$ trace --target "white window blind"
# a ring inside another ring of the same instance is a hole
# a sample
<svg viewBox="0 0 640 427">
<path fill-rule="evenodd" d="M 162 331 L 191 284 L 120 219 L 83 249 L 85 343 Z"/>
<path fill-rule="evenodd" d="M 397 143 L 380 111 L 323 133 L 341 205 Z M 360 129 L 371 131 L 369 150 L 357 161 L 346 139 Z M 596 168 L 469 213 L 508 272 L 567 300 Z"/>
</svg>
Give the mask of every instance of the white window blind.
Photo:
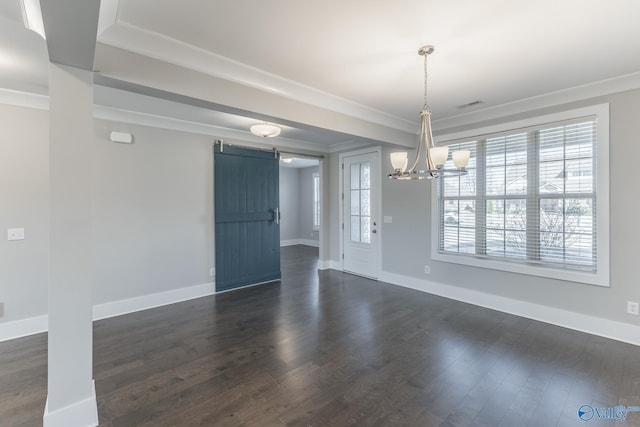
<svg viewBox="0 0 640 427">
<path fill-rule="evenodd" d="M 597 115 L 485 135 L 481 138 L 468 139 L 449 146 L 453 150 L 466 149 L 472 152 L 467 175 L 460 177 L 448 177 L 438 181 L 438 254 L 515 263 L 528 266 L 576 271 L 596 274 L 599 264 L 597 191 L 598 163 Z M 608 247 L 602 253 L 608 258 Z"/>
</svg>

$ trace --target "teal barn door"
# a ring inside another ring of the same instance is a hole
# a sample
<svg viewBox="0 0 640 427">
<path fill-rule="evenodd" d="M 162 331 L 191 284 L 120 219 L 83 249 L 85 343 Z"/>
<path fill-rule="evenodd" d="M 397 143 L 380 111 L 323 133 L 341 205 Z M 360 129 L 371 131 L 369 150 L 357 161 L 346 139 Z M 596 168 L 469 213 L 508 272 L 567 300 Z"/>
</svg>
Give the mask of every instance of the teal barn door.
<svg viewBox="0 0 640 427">
<path fill-rule="evenodd" d="M 249 285 L 281 279 L 280 264 L 279 185 L 278 158 L 271 152 L 239 148 L 225 145 L 221 151 L 217 143 L 214 148 L 215 238 L 216 292 L 218 292 Z"/>
</svg>

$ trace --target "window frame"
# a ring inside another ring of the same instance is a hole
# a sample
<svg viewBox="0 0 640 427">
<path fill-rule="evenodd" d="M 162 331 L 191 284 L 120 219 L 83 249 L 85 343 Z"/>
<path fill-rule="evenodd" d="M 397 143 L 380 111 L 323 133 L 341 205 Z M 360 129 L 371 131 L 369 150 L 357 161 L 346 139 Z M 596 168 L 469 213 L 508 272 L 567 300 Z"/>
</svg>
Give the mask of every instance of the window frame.
<svg viewBox="0 0 640 427">
<path fill-rule="evenodd" d="M 597 234 L 597 256 L 595 273 L 563 268 L 556 268 L 532 263 L 525 260 L 501 260 L 494 258 L 487 258 L 481 255 L 444 253 L 439 252 L 440 226 L 441 215 L 438 185 L 437 179 L 432 181 L 431 188 L 431 256 L 433 260 L 495 270 L 536 276 L 605 287 L 610 287 L 610 253 L 609 212 L 609 104 L 605 103 L 495 125 L 446 134 L 439 136 L 439 145 L 448 145 L 467 141 L 485 139 L 500 133 L 525 131 L 529 128 L 555 124 L 554 123 L 596 116 L 596 178 L 594 183 L 596 198 L 595 207 L 597 211 L 595 230 Z"/>
</svg>

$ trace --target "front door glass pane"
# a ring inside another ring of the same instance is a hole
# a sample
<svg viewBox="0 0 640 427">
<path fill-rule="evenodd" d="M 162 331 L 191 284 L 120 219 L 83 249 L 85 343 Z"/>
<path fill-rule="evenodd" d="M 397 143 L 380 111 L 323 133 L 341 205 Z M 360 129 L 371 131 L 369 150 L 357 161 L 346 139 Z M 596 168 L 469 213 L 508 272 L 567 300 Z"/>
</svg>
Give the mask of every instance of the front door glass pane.
<svg viewBox="0 0 640 427">
<path fill-rule="evenodd" d="M 371 165 L 369 161 L 364 162 L 351 164 L 350 169 L 350 200 L 351 230 L 350 235 L 351 241 L 361 243 L 371 243 L 371 202 L 370 196 L 371 176 Z"/>
</svg>

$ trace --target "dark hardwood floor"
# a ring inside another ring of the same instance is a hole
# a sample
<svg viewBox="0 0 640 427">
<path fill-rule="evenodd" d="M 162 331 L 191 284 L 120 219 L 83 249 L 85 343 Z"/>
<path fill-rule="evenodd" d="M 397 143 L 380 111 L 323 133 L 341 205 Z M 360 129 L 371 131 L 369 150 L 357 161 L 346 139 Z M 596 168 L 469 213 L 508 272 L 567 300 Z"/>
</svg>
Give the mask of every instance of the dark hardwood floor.
<svg viewBox="0 0 640 427">
<path fill-rule="evenodd" d="M 94 324 L 94 368 L 101 426 L 345 426 L 349 425 L 406 426 L 639 426 L 640 412 L 630 413 L 625 423 L 597 419 L 585 422 L 578 419 L 578 410 L 583 403 L 598 407 L 640 404 L 640 348 L 626 344 L 330 270 L 317 272 L 317 248 L 297 246 L 282 248 L 282 281 L 100 321 Z M 41 422 L 46 395 L 46 334 L 0 343 L 0 426 L 38 426 Z"/>
</svg>

